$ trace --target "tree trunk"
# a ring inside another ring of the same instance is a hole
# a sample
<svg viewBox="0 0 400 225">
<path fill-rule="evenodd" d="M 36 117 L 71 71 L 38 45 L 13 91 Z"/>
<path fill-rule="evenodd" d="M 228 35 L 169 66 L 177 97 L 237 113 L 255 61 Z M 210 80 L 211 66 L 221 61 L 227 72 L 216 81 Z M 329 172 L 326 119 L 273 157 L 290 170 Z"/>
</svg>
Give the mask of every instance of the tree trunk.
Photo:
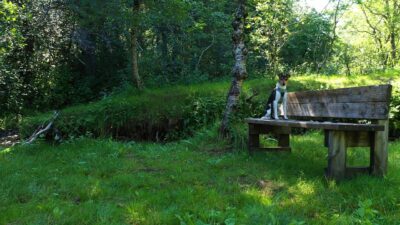
<svg viewBox="0 0 400 225">
<path fill-rule="evenodd" d="M 143 86 L 142 83 L 139 73 L 138 63 L 137 40 L 137 33 L 136 29 L 132 29 L 131 36 L 131 45 L 132 63 L 132 76 L 133 80 L 136 84 L 137 88 L 142 89 Z"/>
<path fill-rule="evenodd" d="M 134 82 L 135 82 L 138 89 L 142 89 L 143 88 L 143 84 L 140 77 L 138 65 L 138 50 L 137 52 L 138 44 L 138 26 L 139 22 L 135 22 L 133 26 L 131 32 L 131 42 L 132 66 L 132 78 Z M 139 13 L 140 14 L 141 10 L 144 6 L 144 4 L 143 0 L 134 0 L 132 11 L 133 11 L 134 16 L 138 17 Z M 138 19 L 139 18 L 135 19 L 138 20 Z"/>
<path fill-rule="evenodd" d="M 397 56 L 396 39 L 396 19 L 396 1 L 393 2 L 393 8 L 390 7 L 390 3 L 389 0 L 385 0 L 385 4 L 386 16 L 384 17 L 386 21 L 386 23 L 388 27 L 389 33 L 389 37 L 391 52 L 390 50 L 391 59 L 390 66 L 393 68 L 395 65 Z"/>
<path fill-rule="evenodd" d="M 346 75 L 349 76 L 351 75 L 351 69 L 350 62 L 346 62 L 345 64 L 346 68 Z"/>
<path fill-rule="evenodd" d="M 238 0 L 238 6 L 233 23 L 232 24 L 234 31 L 232 36 L 233 42 L 233 52 L 235 60 L 235 64 L 232 71 L 233 79 L 227 98 L 227 102 L 220 129 L 220 134 L 223 138 L 229 136 L 230 132 L 230 123 L 235 109 L 238 103 L 242 87 L 244 81 L 247 77 L 246 60 L 247 53 L 247 49 L 245 45 L 245 35 L 244 33 L 246 16 L 247 16 L 245 7 L 246 5 L 246 0 Z"/>
<path fill-rule="evenodd" d="M 328 60 L 331 56 L 333 51 L 335 42 L 337 39 L 337 28 L 339 21 L 339 15 L 341 7 L 341 0 L 338 0 L 335 10 L 333 24 L 332 33 L 332 37 L 329 43 L 328 49 L 326 54 L 324 54 L 322 62 L 318 63 L 319 62 L 315 62 L 316 67 L 316 72 L 319 73 L 323 67 L 325 67 Z"/>
<path fill-rule="evenodd" d="M 393 68 L 396 64 L 397 58 L 397 52 L 396 39 L 396 35 L 394 30 L 392 30 L 390 35 L 391 51 L 392 62 L 392 66 Z"/>
</svg>

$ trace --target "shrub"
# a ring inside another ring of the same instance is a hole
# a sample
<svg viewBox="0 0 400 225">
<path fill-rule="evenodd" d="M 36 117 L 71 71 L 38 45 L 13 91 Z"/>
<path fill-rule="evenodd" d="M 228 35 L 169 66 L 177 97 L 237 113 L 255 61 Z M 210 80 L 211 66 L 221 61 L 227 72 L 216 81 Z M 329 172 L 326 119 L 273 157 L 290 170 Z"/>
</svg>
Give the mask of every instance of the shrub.
<svg viewBox="0 0 400 225">
<path fill-rule="evenodd" d="M 55 121 L 55 125 L 65 138 L 75 137 L 89 134 L 98 137 L 114 137 L 120 139 L 124 139 L 157 140 L 161 141 L 168 140 L 174 140 L 184 136 L 191 135 L 194 131 L 203 126 L 214 122 L 216 118 L 220 117 L 225 106 L 226 94 L 226 90 L 228 90 L 228 83 L 206 83 L 188 86 L 178 86 L 152 90 L 146 90 L 140 93 L 130 90 L 106 98 L 98 102 L 66 108 L 60 112 L 59 118 Z M 259 108 L 255 107 L 255 101 L 250 102 L 246 102 L 247 97 L 252 90 L 249 86 L 260 89 L 266 87 L 270 88 L 274 85 L 272 80 L 265 80 L 261 82 L 251 82 L 244 90 L 242 101 L 239 106 L 240 115 L 249 115 L 249 113 L 255 114 L 254 110 Z M 51 113 L 47 113 L 23 119 L 20 125 L 20 132 L 23 137 L 29 136 L 39 126 L 45 123 L 51 117 Z M 267 96 L 262 95 L 261 97 L 257 96 L 257 102 L 263 101 Z"/>
<path fill-rule="evenodd" d="M 399 87 L 395 87 L 395 89 L 393 92 L 393 94 L 391 104 L 391 110 L 392 118 L 390 122 L 390 136 L 393 137 L 400 137 L 400 89 L 397 88 Z"/>
<path fill-rule="evenodd" d="M 207 83 L 185 86 L 176 86 L 157 89 L 150 89 L 140 92 L 132 88 L 128 88 L 113 95 L 106 97 L 100 101 L 84 105 L 80 105 L 67 108 L 61 111 L 59 118 L 55 121 L 55 125 L 65 139 L 85 135 L 97 137 L 113 137 L 119 139 L 127 139 L 167 141 L 174 140 L 191 135 L 202 126 L 215 122 L 221 116 L 225 106 L 227 90 L 229 86 L 229 82 L 218 82 L 216 83 Z M 246 81 L 234 121 L 241 123 L 245 117 L 258 117 L 262 115 L 265 107 L 266 99 L 276 82 L 271 79 L 255 79 Z M 290 80 L 290 91 L 328 89 L 346 86 L 369 85 L 379 83 L 371 79 L 365 79 L 361 77 L 350 79 L 344 77 L 304 76 Z M 51 116 L 51 112 L 35 116 L 24 118 L 20 125 L 20 132 L 23 137 L 30 136 L 37 127 L 45 123 Z M 395 90 L 392 105 L 391 136 L 397 133 L 400 127 L 400 115 L 399 111 L 400 103 L 400 91 Z"/>
</svg>

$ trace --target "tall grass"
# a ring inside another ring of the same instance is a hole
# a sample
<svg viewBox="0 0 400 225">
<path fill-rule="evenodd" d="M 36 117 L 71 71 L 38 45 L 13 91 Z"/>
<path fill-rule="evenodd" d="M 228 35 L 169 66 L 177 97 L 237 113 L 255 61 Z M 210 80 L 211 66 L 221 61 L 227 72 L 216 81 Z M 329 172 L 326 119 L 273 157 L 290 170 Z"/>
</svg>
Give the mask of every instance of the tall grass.
<svg viewBox="0 0 400 225">
<path fill-rule="evenodd" d="M 338 183 L 326 180 L 322 174 L 326 164 L 327 151 L 323 146 L 323 136 L 317 133 L 292 137 L 293 152 L 289 154 L 283 153 L 260 153 L 251 158 L 242 151 L 225 151 L 224 149 L 233 147 L 226 143 L 216 142 L 216 128 L 201 130 L 195 137 L 170 144 L 120 143 L 109 140 L 94 140 L 83 138 L 65 142 L 57 147 L 46 144 L 10 148 L 0 152 L 0 224 L 191 224 L 341 224 L 397 224 L 400 219 L 400 197 L 399 193 L 400 179 L 400 142 L 391 143 L 389 148 L 389 174 L 384 178 L 364 176 Z M 349 163 L 367 165 L 368 154 L 366 150 L 349 151 Z"/>
<path fill-rule="evenodd" d="M 126 90 L 97 102 L 67 108 L 61 111 L 61 117 L 55 122 L 56 126 L 66 138 L 82 136 L 109 137 L 114 137 L 122 139 L 151 140 L 174 140 L 192 135 L 195 130 L 213 122 L 220 117 L 225 106 L 226 94 L 229 86 L 229 82 L 217 82 L 183 86 L 178 86 L 155 89 L 149 89 L 141 92 L 131 89 Z M 316 90 L 387 83 L 392 82 L 396 88 L 400 86 L 400 80 L 398 74 L 383 74 L 375 76 L 370 75 L 360 76 L 334 76 L 318 75 L 296 76 L 290 81 L 290 91 L 309 90 Z M 275 80 L 267 79 L 254 79 L 246 82 L 238 109 L 237 118 L 240 122 L 244 118 L 251 116 L 260 116 L 263 112 L 266 99 L 275 84 Z M 22 136 L 28 136 L 40 125 L 45 123 L 52 114 L 48 113 L 26 118 L 21 123 L 20 129 Z M 252 95 L 257 95 L 250 101 L 245 101 Z"/>
</svg>

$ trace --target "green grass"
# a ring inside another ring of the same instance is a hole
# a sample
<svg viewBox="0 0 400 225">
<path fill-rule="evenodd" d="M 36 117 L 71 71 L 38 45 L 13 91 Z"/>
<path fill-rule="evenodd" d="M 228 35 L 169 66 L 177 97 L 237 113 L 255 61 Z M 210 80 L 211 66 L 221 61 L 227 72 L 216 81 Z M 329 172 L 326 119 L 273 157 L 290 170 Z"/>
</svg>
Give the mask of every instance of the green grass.
<svg viewBox="0 0 400 225">
<path fill-rule="evenodd" d="M 114 137 L 122 139 L 151 140 L 161 139 L 166 141 L 175 140 L 192 135 L 198 129 L 213 122 L 217 118 L 221 116 L 224 108 L 229 82 L 217 82 L 192 85 L 167 87 L 158 89 L 149 89 L 139 93 L 133 89 L 128 89 L 120 93 L 112 95 L 100 101 L 92 103 L 69 107 L 61 111 L 61 115 L 55 122 L 56 126 L 66 138 L 91 135 L 95 137 Z M 399 71 L 387 74 L 348 76 L 309 75 L 293 77 L 290 81 L 290 91 L 309 90 L 316 90 L 357 86 L 381 84 L 391 81 L 395 87 L 400 87 L 400 78 Z M 249 80 L 245 82 L 239 110 L 239 119 L 251 116 L 260 116 L 263 112 L 266 99 L 277 81 L 265 78 Z M 53 113 L 45 113 L 34 116 L 24 118 L 20 126 L 20 132 L 23 137 L 28 137 L 41 125 L 46 123 Z M 243 100 L 255 93 L 259 93 L 250 103 Z"/>
<path fill-rule="evenodd" d="M 364 176 L 338 183 L 326 180 L 322 174 L 326 164 L 327 151 L 323 146 L 323 136 L 317 132 L 292 138 L 293 154 L 258 154 L 251 158 L 239 146 L 245 146 L 247 134 L 242 122 L 235 126 L 232 146 L 215 138 L 216 129 L 197 130 L 220 116 L 224 106 L 229 82 L 220 82 L 149 90 L 139 93 L 131 89 L 109 97 L 101 101 L 67 108 L 61 111 L 61 116 L 55 126 L 71 137 L 58 146 L 41 143 L 30 146 L 0 149 L 0 224 L 203 224 L 400 224 L 400 142 L 390 143 L 388 175 L 384 178 Z M 387 83 L 391 79 L 395 88 L 400 86 L 399 73 L 351 77 L 312 75 L 294 77 L 290 82 L 290 91 L 326 89 Z M 274 85 L 275 81 L 267 79 L 246 80 L 242 100 L 254 92 L 260 93 L 251 104 L 242 102 L 239 106 L 238 118 L 261 114 L 270 88 Z M 104 137 L 126 135 L 132 139 L 137 131 L 148 131 L 148 136 L 155 135 L 153 131 L 164 130 L 165 140 L 175 140 L 196 133 L 192 138 L 169 144 L 126 143 L 103 139 L 97 140 L 82 137 L 97 136 Z M 24 119 L 21 129 L 23 135 L 28 135 L 49 117 L 48 113 Z M 364 149 L 350 149 L 348 162 L 352 165 L 368 165 L 368 152 Z M 272 142 L 263 140 L 265 145 Z M 400 94 L 396 98 L 398 103 Z"/>
<path fill-rule="evenodd" d="M 378 224 L 398 224 L 400 220 L 400 142 L 390 143 L 389 168 L 387 177 L 383 178 L 364 176 L 338 183 L 326 180 L 323 175 L 323 170 L 326 165 L 327 150 L 323 146 L 323 136 L 317 132 L 292 138 L 293 154 L 262 153 L 250 158 L 243 150 L 226 151 L 229 145 L 217 141 L 214 135 L 215 129 L 200 131 L 194 138 L 168 144 L 123 143 L 106 140 L 79 139 L 54 146 L 43 144 L 5 149 L 0 152 L 0 224 L 197 224 Z M 367 151 L 350 151 L 350 160 L 352 164 L 367 164 Z"/>
</svg>

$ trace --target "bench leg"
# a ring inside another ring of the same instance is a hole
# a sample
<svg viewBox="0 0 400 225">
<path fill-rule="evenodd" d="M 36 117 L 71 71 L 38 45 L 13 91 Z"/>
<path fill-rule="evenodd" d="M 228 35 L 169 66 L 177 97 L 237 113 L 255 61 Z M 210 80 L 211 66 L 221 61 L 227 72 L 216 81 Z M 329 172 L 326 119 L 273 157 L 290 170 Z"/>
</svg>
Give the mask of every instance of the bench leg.
<svg viewBox="0 0 400 225">
<path fill-rule="evenodd" d="M 389 121 L 387 120 L 380 120 L 375 123 L 377 124 L 385 126 L 385 130 L 376 132 L 375 131 L 374 142 L 371 149 L 371 171 L 373 175 L 381 176 L 385 175 L 387 171 L 388 157 L 388 131 Z"/>
<path fill-rule="evenodd" d="M 290 144 L 290 135 L 288 134 L 278 134 L 278 146 L 282 148 L 286 148 L 290 149 L 287 151 L 291 151 Z"/>
<path fill-rule="evenodd" d="M 328 156 L 328 164 L 327 173 L 326 175 L 330 178 L 338 180 L 343 180 L 346 174 L 346 137 L 345 132 L 341 131 L 329 131 Z"/>
<path fill-rule="evenodd" d="M 255 126 L 251 124 L 249 124 L 249 137 L 248 144 L 249 154 L 252 155 L 253 155 L 254 151 L 259 148 L 260 144 L 260 140 L 259 136 L 260 136 L 256 129 L 255 130 Z"/>
</svg>

